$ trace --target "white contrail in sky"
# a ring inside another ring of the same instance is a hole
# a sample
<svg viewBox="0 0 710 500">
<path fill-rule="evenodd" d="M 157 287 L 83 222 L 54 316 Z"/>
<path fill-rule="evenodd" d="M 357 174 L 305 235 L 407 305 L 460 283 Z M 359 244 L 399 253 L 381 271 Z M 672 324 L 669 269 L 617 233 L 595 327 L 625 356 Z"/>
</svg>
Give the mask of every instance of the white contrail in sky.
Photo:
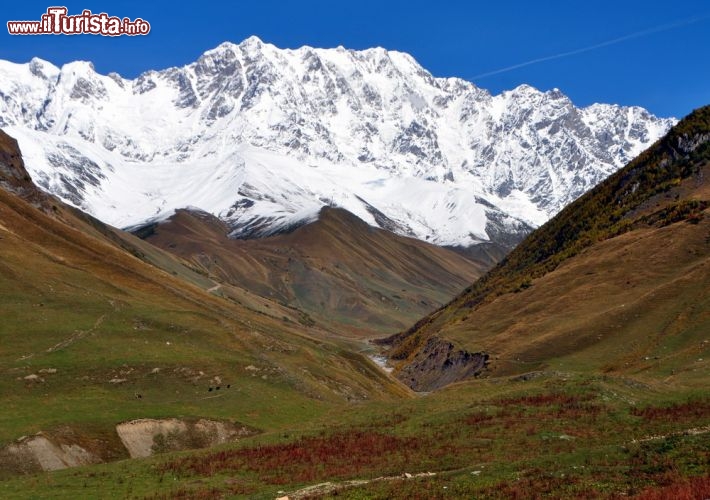
<svg viewBox="0 0 710 500">
<path fill-rule="evenodd" d="M 507 72 L 524 67 L 540 63 L 583 53 L 619 43 L 628 40 L 642 37 L 656 33 L 670 30 L 702 21 L 710 19 L 710 15 L 704 15 L 706 16 L 690 18 L 659 26 L 636 32 L 585 47 L 552 55 L 537 58 L 489 72 L 483 73 L 470 78 L 474 80 Z"/>
</svg>

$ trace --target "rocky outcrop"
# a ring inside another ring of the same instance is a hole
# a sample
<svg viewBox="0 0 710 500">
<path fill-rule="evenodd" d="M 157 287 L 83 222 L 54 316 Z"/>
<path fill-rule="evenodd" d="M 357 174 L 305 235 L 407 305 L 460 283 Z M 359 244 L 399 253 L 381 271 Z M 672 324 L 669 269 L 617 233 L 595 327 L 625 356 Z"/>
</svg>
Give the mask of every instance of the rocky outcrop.
<svg viewBox="0 0 710 500">
<path fill-rule="evenodd" d="M 42 433 L 34 436 L 22 438 L 0 452 L 4 459 L 2 462 L 14 462 L 19 469 L 51 471 L 65 468 L 98 463 L 103 461 L 100 457 L 77 444 L 66 444 L 55 442 Z"/>
<path fill-rule="evenodd" d="M 34 184 L 30 176 L 25 167 L 17 141 L 0 129 L 0 188 L 3 188 L 19 196 L 37 206 L 47 206 L 47 195 L 39 190 Z"/>
<path fill-rule="evenodd" d="M 425 346 L 417 352 L 413 359 L 407 361 L 397 369 L 396 377 L 415 391 L 431 391 L 445 386 L 451 383 L 480 375 L 487 367 L 489 355 L 485 353 L 473 353 L 456 348 L 453 344 L 438 337 L 432 337 L 427 342 Z"/>
<path fill-rule="evenodd" d="M 189 449 L 205 448 L 233 441 L 257 433 L 252 429 L 232 422 L 201 419 L 194 421 L 173 419 L 140 419 L 118 424 L 116 430 L 123 444 L 130 454 L 131 458 L 146 457 L 156 453 Z"/>
<path fill-rule="evenodd" d="M 157 453 L 210 447 L 238 440 L 259 433 L 254 429 L 237 423 L 224 420 L 167 418 L 169 419 L 140 419 L 122 423 L 116 426 L 116 434 L 92 437 L 73 428 L 65 427 L 49 432 L 40 432 L 32 436 L 23 436 L 0 450 L 0 478 L 4 475 L 26 474 L 107 462 L 128 457 L 134 458 L 147 457 Z"/>
</svg>

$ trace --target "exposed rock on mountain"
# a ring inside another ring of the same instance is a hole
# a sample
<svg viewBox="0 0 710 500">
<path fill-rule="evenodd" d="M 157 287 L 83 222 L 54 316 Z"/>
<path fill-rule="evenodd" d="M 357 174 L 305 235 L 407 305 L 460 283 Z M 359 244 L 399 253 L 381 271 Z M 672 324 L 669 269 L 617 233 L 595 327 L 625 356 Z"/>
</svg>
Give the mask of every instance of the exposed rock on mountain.
<svg viewBox="0 0 710 500">
<path fill-rule="evenodd" d="M 264 236 L 315 219 L 325 204 L 345 208 L 370 224 L 441 245 L 465 246 L 492 241 L 509 249 L 528 232 L 645 149 L 673 124 L 673 120 L 656 118 L 643 109 L 598 104 L 578 109 L 560 90 L 542 92 L 525 85 L 496 96 L 458 78 L 434 78 L 409 55 L 377 48 L 361 51 L 338 49 L 279 49 L 252 37 L 237 45 L 226 42 L 185 67 L 146 72 L 134 80 L 96 73 L 90 62 L 74 62 L 59 68 L 37 58 L 26 64 L 0 63 L 0 124 L 20 141 L 30 175 L 39 186 L 110 224 L 124 228 L 164 219 L 180 208 L 196 207 L 217 216 L 229 225 L 232 237 Z"/>
</svg>

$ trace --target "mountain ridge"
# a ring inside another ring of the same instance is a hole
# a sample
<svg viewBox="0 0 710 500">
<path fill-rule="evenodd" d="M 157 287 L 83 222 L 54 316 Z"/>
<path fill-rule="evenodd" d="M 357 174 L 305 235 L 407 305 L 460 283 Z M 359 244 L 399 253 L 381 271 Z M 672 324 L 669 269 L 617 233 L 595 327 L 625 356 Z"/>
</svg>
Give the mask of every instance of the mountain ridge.
<svg viewBox="0 0 710 500">
<path fill-rule="evenodd" d="M 598 104 L 578 109 L 557 89 L 543 93 L 525 85 L 495 96 L 459 78 L 435 78 L 408 55 L 379 48 L 356 51 L 344 49 L 279 49 L 252 36 L 240 44 L 223 43 L 184 67 L 145 72 L 131 81 L 114 74 L 98 75 L 89 62 L 73 62 L 59 68 L 37 58 L 24 65 L 0 63 L 0 122 L 22 145 L 31 175 L 38 185 L 115 227 L 134 227 L 171 216 L 175 209 L 195 206 L 227 221 L 234 237 L 262 237 L 303 221 L 314 220 L 322 206 L 332 204 L 344 208 L 370 224 L 441 245 L 466 246 L 491 241 L 511 248 L 529 231 L 640 152 L 667 129 L 675 120 L 656 118 L 641 108 Z"/>
</svg>

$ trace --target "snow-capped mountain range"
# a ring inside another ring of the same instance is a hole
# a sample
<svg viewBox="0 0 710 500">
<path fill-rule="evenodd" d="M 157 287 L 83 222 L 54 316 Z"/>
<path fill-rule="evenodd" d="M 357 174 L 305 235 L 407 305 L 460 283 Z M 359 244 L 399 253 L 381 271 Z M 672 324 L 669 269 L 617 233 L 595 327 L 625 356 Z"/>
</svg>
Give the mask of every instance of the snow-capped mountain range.
<svg viewBox="0 0 710 500">
<path fill-rule="evenodd" d="M 672 119 L 658 119 L 642 108 L 600 104 L 578 109 L 558 90 L 542 92 L 525 85 L 496 96 L 459 78 L 435 78 L 407 54 L 376 48 L 357 52 L 343 48 L 282 50 L 252 37 L 239 44 L 224 43 L 185 67 L 146 72 L 134 80 L 96 73 L 90 62 L 72 62 L 60 68 L 37 58 L 23 65 L 0 61 L 0 127 L 18 139 L 29 174 L 41 188 L 117 227 L 133 227 L 167 218 L 178 208 L 195 207 L 225 219 L 236 237 L 261 236 L 316 218 L 323 205 L 341 206 L 371 224 L 442 245 L 469 245 L 490 240 L 509 245 L 644 150 L 676 122 Z"/>
</svg>

